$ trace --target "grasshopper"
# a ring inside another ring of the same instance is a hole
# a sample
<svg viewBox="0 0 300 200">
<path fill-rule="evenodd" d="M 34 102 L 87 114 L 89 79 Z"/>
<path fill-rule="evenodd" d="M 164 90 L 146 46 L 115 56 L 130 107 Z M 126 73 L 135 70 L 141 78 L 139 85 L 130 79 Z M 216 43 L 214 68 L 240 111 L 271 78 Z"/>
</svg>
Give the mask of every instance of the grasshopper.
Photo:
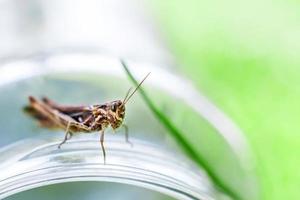
<svg viewBox="0 0 300 200">
<path fill-rule="evenodd" d="M 40 100 L 32 96 L 29 96 L 29 105 L 24 108 L 25 111 L 39 122 L 40 126 L 52 129 L 57 128 L 65 130 L 65 135 L 63 140 L 58 146 L 59 149 L 66 141 L 70 139 L 74 133 L 90 133 L 98 131 L 100 132 L 100 142 L 102 150 L 105 165 L 106 161 L 106 154 L 104 144 L 104 133 L 106 128 L 110 127 L 114 130 L 122 126 L 125 128 L 125 132 L 126 142 L 130 143 L 128 139 L 128 130 L 127 126 L 123 123 L 125 115 L 125 106 L 128 101 L 132 97 L 142 84 L 149 75 L 149 72 L 144 78 L 137 86 L 131 94 L 131 88 L 127 91 L 125 98 L 122 100 L 117 100 L 109 102 L 102 104 L 91 105 L 87 106 L 63 106 L 56 103 L 45 97 Z"/>
</svg>

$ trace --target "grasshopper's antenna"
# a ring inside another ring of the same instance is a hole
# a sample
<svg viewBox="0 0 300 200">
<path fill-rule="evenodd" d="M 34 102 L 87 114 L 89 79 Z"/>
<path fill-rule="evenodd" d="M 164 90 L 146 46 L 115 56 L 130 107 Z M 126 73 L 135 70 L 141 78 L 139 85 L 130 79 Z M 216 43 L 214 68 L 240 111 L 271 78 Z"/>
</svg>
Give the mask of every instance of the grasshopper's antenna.
<svg viewBox="0 0 300 200">
<path fill-rule="evenodd" d="M 150 74 L 152 72 L 149 72 L 138 85 L 135 89 L 129 96 L 127 95 L 126 96 L 125 100 L 124 98 L 123 104 L 125 105 L 128 101 L 140 87 L 142 84 Z M 127 97 L 128 96 L 128 99 Z"/>
<path fill-rule="evenodd" d="M 125 101 L 129 94 L 132 89 L 132 87 L 130 87 L 125 96 L 125 97 L 122 102 L 123 102 L 123 105 Z"/>
</svg>

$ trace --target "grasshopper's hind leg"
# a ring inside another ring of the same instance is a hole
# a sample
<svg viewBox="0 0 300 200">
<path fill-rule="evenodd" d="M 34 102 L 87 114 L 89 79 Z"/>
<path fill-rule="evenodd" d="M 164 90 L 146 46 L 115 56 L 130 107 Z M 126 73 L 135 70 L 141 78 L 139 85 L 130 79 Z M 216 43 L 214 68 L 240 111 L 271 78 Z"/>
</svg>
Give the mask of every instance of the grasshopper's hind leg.
<svg viewBox="0 0 300 200">
<path fill-rule="evenodd" d="M 68 121 L 67 127 L 66 130 L 64 139 L 58 146 L 59 149 L 62 145 L 63 144 L 69 139 L 71 139 L 71 138 L 73 134 L 70 130 L 71 127 L 74 127 L 82 131 L 89 132 L 92 130 L 88 127 L 80 123 L 71 121 Z"/>
<path fill-rule="evenodd" d="M 72 138 L 73 134 L 72 132 L 69 132 L 67 139 L 68 140 L 70 140 Z"/>
<path fill-rule="evenodd" d="M 103 154 L 104 160 L 104 164 L 106 164 L 106 154 L 104 146 L 104 130 L 101 131 L 100 142 Z"/>
<path fill-rule="evenodd" d="M 72 122 L 68 122 L 67 128 L 65 134 L 65 136 L 63 140 L 58 146 L 59 150 L 63 144 L 69 139 L 71 139 L 72 135 L 71 131 L 70 133 L 69 131 L 71 123 Z"/>
</svg>

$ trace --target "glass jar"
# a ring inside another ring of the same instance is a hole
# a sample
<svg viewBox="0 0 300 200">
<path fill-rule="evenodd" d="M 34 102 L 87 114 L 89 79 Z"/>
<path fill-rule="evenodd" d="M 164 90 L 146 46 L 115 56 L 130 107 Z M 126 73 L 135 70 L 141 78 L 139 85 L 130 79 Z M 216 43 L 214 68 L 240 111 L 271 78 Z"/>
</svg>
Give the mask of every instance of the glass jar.
<svg viewBox="0 0 300 200">
<path fill-rule="evenodd" d="M 213 199 L 216 195 L 216 191 L 204 172 L 182 154 L 176 144 L 142 102 L 139 95 L 135 95 L 128 104 L 126 114 L 132 146 L 125 142 L 125 135 L 121 128 L 117 135 L 111 130 L 106 130 L 105 141 L 107 156 L 107 161 L 104 165 L 99 140 L 99 133 L 83 134 L 76 135 L 59 149 L 57 147 L 63 138 L 63 131 L 56 131 L 39 128 L 29 116 L 22 112 L 22 107 L 27 104 L 27 96 L 32 95 L 38 97 L 45 95 L 58 102 L 68 104 L 93 104 L 123 98 L 130 84 L 118 59 L 102 54 L 94 53 L 78 53 L 39 54 L 35 56 L 4 62 L 0 68 L 1 74 L 1 134 L 2 138 L 1 142 L 0 165 L 1 170 L 0 181 L 0 198 L 8 197 L 17 193 L 38 187 L 61 183 L 90 181 L 110 182 L 114 183 L 113 187 L 105 193 L 111 193 L 119 187 L 124 187 L 119 183 L 138 186 L 139 190 L 146 188 L 151 191 L 151 195 L 157 195 L 162 198 L 187 199 Z M 142 65 L 134 69 L 136 77 L 142 77 L 148 70 L 155 74 L 155 70 L 160 71 L 159 77 L 165 77 L 164 70 L 140 64 Z M 150 77 L 143 87 L 147 88 L 156 87 Z M 158 195 L 156 192 L 163 193 Z"/>
</svg>

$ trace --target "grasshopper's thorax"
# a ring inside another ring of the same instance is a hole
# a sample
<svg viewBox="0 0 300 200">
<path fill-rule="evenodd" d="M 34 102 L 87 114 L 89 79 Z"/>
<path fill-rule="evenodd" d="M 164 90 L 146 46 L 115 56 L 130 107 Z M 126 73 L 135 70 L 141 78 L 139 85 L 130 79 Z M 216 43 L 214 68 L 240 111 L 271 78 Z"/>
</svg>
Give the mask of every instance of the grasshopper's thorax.
<svg viewBox="0 0 300 200">
<path fill-rule="evenodd" d="M 110 125 L 113 129 L 116 129 L 122 125 L 124 117 L 125 117 L 125 106 L 122 102 L 121 100 L 116 100 L 96 107 L 96 108 L 93 109 L 93 113 L 95 121 L 95 125 L 94 129 L 101 129 L 105 128 Z"/>
</svg>

